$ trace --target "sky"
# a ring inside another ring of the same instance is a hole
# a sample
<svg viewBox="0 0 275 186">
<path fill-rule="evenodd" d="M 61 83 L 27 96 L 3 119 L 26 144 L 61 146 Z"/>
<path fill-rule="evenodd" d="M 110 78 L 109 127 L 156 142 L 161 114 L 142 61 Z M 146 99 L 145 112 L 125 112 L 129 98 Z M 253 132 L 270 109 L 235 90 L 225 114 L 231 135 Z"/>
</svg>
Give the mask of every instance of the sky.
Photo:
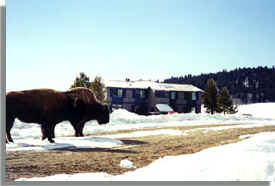
<svg viewBox="0 0 275 186">
<path fill-rule="evenodd" d="M 129 1 L 125 0 L 104 0 L 100 1 L 86 0 L 79 1 L 75 0 L 50 0 L 46 1 L 28 0 L 6 1 L 6 91 L 36 88 L 52 88 L 60 90 L 67 90 L 81 71 L 92 79 L 96 76 L 100 76 L 105 80 L 124 80 L 128 78 L 133 80 L 140 79 L 162 80 L 167 78 L 189 74 L 196 75 L 203 73 L 223 71 L 223 69 L 232 70 L 236 68 L 264 66 L 272 67 L 275 63 L 275 29 L 274 25 L 275 15 L 275 0 L 232 0 L 228 1 L 212 0 L 148 0 Z"/>
</svg>

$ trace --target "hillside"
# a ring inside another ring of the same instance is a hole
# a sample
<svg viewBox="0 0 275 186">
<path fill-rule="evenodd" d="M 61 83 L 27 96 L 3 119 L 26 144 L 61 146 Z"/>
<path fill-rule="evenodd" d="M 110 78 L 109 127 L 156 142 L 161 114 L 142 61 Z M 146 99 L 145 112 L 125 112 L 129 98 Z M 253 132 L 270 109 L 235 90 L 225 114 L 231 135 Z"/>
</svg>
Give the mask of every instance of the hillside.
<svg viewBox="0 0 275 186">
<path fill-rule="evenodd" d="M 230 71 L 224 70 L 220 72 L 214 73 L 203 74 L 195 76 L 189 74 L 184 76 L 176 77 L 172 77 L 163 81 L 166 83 L 191 84 L 200 88 L 204 89 L 208 79 L 213 78 L 216 82 L 219 89 L 223 87 L 227 87 L 234 99 L 238 104 L 247 103 L 273 102 L 275 102 L 275 65 L 271 68 L 266 67 L 248 68 L 240 68 Z"/>
</svg>

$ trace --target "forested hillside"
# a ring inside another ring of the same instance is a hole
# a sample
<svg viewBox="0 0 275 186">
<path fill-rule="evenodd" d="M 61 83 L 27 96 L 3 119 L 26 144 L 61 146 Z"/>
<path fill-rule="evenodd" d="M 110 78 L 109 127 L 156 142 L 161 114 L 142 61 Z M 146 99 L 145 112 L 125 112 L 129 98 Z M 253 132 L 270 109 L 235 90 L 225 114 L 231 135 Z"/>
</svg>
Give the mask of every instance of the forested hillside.
<svg viewBox="0 0 275 186">
<path fill-rule="evenodd" d="M 246 103 L 269 102 L 275 102 L 275 65 L 271 68 L 267 67 L 247 68 L 240 68 L 230 71 L 224 70 L 220 72 L 197 75 L 197 76 L 188 75 L 177 77 L 172 77 L 163 81 L 166 83 L 170 83 L 191 84 L 200 88 L 204 90 L 207 80 L 211 78 L 215 80 L 218 87 L 220 89 L 223 87 L 227 87 L 231 95 L 234 99 L 237 104 Z"/>
</svg>

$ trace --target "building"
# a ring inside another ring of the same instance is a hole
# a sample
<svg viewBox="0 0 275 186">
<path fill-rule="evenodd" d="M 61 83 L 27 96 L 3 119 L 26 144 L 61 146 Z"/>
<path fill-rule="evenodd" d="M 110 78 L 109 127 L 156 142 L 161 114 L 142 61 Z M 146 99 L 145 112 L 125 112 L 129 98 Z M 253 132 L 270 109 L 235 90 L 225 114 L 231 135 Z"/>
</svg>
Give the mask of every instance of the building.
<svg viewBox="0 0 275 186">
<path fill-rule="evenodd" d="M 170 106 L 175 111 L 179 113 L 187 113 L 193 111 L 197 113 L 201 113 L 201 96 L 202 90 L 192 85 L 182 84 L 172 84 L 158 83 L 151 81 L 133 81 L 127 80 L 129 81 L 109 81 L 105 83 L 107 90 L 107 99 L 110 110 L 121 108 L 127 109 L 128 111 L 133 112 L 140 114 L 146 114 L 155 110 L 154 109 L 156 104 L 166 104 Z"/>
</svg>

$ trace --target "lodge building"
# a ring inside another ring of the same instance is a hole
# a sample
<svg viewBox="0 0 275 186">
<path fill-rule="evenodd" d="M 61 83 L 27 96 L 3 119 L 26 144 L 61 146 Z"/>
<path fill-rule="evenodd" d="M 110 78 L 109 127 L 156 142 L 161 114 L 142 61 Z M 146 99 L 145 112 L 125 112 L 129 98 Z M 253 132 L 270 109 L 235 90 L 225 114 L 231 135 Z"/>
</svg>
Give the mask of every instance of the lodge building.
<svg viewBox="0 0 275 186">
<path fill-rule="evenodd" d="M 123 108 L 131 112 L 134 112 L 140 114 L 145 114 L 154 110 L 156 104 L 166 104 L 170 106 L 175 112 L 182 113 L 187 113 L 192 111 L 197 113 L 201 113 L 201 96 L 202 90 L 192 85 L 186 84 L 171 84 L 159 83 L 151 81 L 146 81 L 142 80 L 136 81 L 109 81 L 105 83 L 107 90 L 107 99 L 109 107 L 111 111 L 118 108 Z"/>
</svg>

